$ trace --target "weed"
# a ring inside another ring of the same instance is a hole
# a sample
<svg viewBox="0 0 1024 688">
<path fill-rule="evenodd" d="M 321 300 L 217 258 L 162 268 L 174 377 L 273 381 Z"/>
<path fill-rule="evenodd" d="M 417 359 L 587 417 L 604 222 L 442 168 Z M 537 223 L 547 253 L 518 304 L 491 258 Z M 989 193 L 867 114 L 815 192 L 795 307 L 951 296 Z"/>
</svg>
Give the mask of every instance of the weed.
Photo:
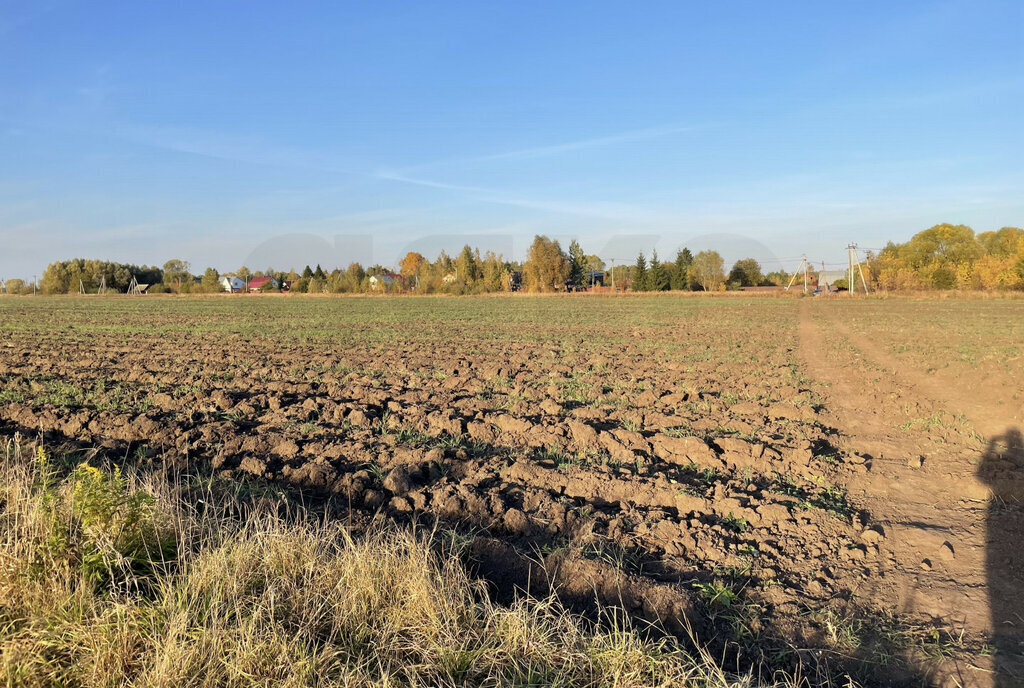
<svg viewBox="0 0 1024 688">
<path fill-rule="evenodd" d="M 163 532 L 155 517 L 153 497 L 142 490 L 132 489 L 117 466 L 107 472 L 86 464 L 77 467 L 66 480 L 60 481 L 43 447 L 37 448 L 36 471 L 37 498 L 42 506 L 43 527 L 36 537 L 37 558 L 34 569 L 41 576 L 48 566 L 59 565 L 75 570 L 94 584 L 116 586 L 135 583 L 154 573 L 154 567 L 174 559 L 175 541 Z"/>
<path fill-rule="evenodd" d="M 385 474 L 381 466 L 375 462 L 363 464 L 363 467 L 370 475 L 375 485 L 379 487 L 384 482 Z"/>
<path fill-rule="evenodd" d="M 582 552 L 583 556 L 589 559 L 599 560 L 627 573 L 638 575 L 642 575 L 643 569 L 643 559 L 641 553 L 634 548 L 630 548 L 609 540 L 601 539 L 584 545 Z"/>
<path fill-rule="evenodd" d="M 727 516 L 722 517 L 721 522 L 723 525 L 734 532 L 741 533 L 745 531 L 749 528 L 749 522 L 745 519 L 737 517 L 730 512 Z"/>
<path fill-rule="evenodd" d="M 734 590 L 731 586 L 717 580 L 709 583 L 698 583 L 694 584 L 695 589 L 700 593 L 707 604 L 713 607 L 730 608 L 739 599 L 739 593 Z"/>
</svg>

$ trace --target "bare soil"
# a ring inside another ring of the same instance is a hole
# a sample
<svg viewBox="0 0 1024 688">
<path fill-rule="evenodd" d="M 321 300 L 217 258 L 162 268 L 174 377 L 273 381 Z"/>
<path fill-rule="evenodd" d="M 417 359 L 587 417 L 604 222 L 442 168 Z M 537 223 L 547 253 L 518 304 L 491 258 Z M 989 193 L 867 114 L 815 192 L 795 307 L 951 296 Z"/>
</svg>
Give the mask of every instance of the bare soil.
<svg viewBox="0 0 1024 688">
<path fill-rule="evenodd" d="M 992 685 L 1019 670 L 1011 650 L 1023 637 L 1008 623 L 1020 611 L 1012 533 L 1024 534 L 1020 508 L 1019 405 L 985 393 L 956 366 L 937 376 L 916 370 L 844 320 L 842 302 L 787 299 L 668 299 L 285 299 L 7 300 L 0 304 L 0 424 L 5 435 L 42 433 L 48 443 L 72 454 L 98 448 L 108 457 L 287 486 L 314 507 L 361 528 L 374 518 L 448 527 L 472 539 L 476 568 L 500 596 L 553 590 L 584 611 L 614 605 L 680 636 L 692 631 L 738 665 L 853 674 L 870 685 Z M 1021 306 L 1009 302 L 1007 316 L 1020 315 Z"/>
</svg>

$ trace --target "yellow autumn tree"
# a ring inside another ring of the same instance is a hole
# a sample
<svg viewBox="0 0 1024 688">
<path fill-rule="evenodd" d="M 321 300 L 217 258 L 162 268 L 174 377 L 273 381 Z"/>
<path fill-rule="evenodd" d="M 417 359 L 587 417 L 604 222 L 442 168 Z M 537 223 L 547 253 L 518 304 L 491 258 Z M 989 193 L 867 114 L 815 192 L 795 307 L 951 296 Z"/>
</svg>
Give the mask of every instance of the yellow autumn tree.
<svg viewBox="0 0 1024 688">
<path fill-rule="evenodd" d="M 563 290 L 570 271 L 570 264 L 568 258 L 561 249 L 558 240 L 552 240 L 545 236 L 537 235 L 530 247 L 524 269 L 524 279 L 527 290 L 531 292 L 549 292 Z"/>
</svg>

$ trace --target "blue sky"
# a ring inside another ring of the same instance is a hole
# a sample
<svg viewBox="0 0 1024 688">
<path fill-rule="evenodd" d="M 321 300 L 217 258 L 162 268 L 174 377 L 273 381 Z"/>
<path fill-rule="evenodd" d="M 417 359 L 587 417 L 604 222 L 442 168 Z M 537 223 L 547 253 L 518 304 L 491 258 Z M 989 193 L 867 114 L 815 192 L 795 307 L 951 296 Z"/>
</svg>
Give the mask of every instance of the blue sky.
<svg viewBox="0 0 1024 688">
<path fill-rule="evenodd" d="M 752 254 L 769 269 L 809 258 L 842 262 L 848 241 L 875 248 L 940 222 L 967 223 L 980 232 L 1024 221 L 1024 2 L 697 3 L 551 2 L 98 3 L 0 0 L 0 277 L 31 277 L 52 260 L 78 256 L 161 264 L 171 256 L 227 271 L 246 263 L 253 269 L 310 261 L 333 267 L 354 259 L 387 264 L 412 246 L 430 255 L 466 242 L 521 257 L 535 233 L 580 240 L 586 250 L 623 261 L 654 247 L 667 258 L 681 245 L 718 249 L 729 261 Z"/>
</svg>

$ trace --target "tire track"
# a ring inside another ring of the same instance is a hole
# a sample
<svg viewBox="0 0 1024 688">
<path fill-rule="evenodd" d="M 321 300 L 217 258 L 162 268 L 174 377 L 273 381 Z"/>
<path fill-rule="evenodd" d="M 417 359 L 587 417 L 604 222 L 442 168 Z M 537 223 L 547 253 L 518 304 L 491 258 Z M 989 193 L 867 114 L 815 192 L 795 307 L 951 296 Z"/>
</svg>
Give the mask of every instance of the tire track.
<svg viewBox="0 0 1024 688">
<path fill-rule="evenodd" d="M 981 451 L 964 437 L 926 453 L 923 463 L 917 463 L 924 447 L 921 435 L 898 424 L 908 408 L 930 410 L 939 407 L 951 413 L 963 412 L 972 423 L 985 412 L 974 407 L 961 410 L 951 395 L 933 380 L 917 380 L 899 370 L 893 359 L 872 342 L 856 341 L 856 349 L 846 348 L 834 335 L 852 339 L 848 329 L 826 314 L 822 304 L 804 300 L 798 315 L 801 359 L 812 378 L 823 384 L 828 421 L 842 434 L 842 449 L 869 457 L 870 471 L 850 475 L 845 484 L 850 494 L 869 511 L 870 521 L 883 527 L 891 554 L 879 580 L 867 580 L 859 596 L 866 605 L 905 614 L 923 623 L 939 621 L 953 631 L 960 629 L 980 643 L 992 631 L 986 569 L 986 508 L 989 490 L 975 475 Z M 942 672 L 951 685 L 991 686 L 991 659 L 974 658 L 949 662 Z M 821 313 L 828 327 L 814 320 Z"/>
</svg>

